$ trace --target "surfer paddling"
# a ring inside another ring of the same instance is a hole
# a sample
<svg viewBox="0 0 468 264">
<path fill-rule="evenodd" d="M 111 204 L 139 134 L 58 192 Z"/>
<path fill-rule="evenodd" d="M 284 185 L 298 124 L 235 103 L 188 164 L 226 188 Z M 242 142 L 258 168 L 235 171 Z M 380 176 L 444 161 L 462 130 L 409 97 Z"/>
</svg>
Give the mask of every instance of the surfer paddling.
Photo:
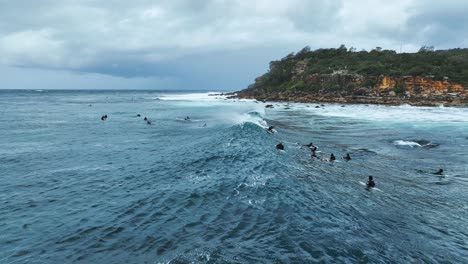
<svg viewBox="0 0 468 264">
<path fill-rule="evenodd" d="M 280 150 L 284 150 L 284 144 L 283 146 L 282 142 L 281 142 L 276 145 L 276 149 Z"/>
<path fill-rule="evenodd" d="M 375 187 L 376 184 L 375 183 L 373 179 L 373 176 L 369 176 L 368 180 L 366 184 L 366 185 L 368 188 L 372 188 Z"/>
<path fill-rule="evenodd" d="M 342 158 L 345 159 L 347 161 L 351 160 L 351 157 L 349 153 L 347 153 L 345 157 Z"/>
</svg>

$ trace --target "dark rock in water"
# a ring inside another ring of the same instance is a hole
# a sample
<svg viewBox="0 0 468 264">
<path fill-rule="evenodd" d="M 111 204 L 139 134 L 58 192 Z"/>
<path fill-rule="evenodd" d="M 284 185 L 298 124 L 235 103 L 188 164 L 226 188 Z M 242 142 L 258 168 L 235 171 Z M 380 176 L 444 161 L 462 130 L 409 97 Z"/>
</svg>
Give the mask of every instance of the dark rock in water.
<svg viewBox="0 0 468 264">
<path fill-rule="evenodd" d="M 363 152 L 368 153 L 377 154 L 377 152 L 370 150 L 366 148 L 362 148 L 355 150 L 358 152 Z"/>
<path fill-rule="evenodd" d="M 417 143 L 422 146 L 420 147 L 427 148 L 435 148 L 439 146 L 441 144 L 433 143 L 432 141 L 426 140 L 415 140 L 413 141 Z"/>
</svg>

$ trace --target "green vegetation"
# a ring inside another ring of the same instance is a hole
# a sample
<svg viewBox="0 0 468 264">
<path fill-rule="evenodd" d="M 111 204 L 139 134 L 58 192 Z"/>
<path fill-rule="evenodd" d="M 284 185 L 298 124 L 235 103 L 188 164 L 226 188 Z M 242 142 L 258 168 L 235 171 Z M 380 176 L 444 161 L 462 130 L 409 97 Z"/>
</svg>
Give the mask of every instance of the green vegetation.
<svg viewBox="0 0 468 264">
<path fill-rule="evenodd" d="M 342 45 L 338 48 L 312 50 L 307 46 L 296 54 L 292 53 L 277 61 L 270 62 L 270 70 L 265 74 L 257 79 L 252 88 L 261 87 L 270 91 L 288 89 L 316 91 L 319 87 L 309 87 L 304 83 L 303 78 L 315 74 L 330 74 L 336 71 L 345 71 L 351 74 L 357 74 L 367 77 L 384 75 L 396 78 L 404 76 L 433 76 L 433 80 L 442 80 L 447 77 L 451 82 L 458 83 L 468 88 L 468 49 L 435 50 L 431 47 L 423 46 L 417 53 L 397 53 L 392 50 L 384 50 L 378 47 L 370 51 L 357 51 L 353 48 L 349 49 Z M 369 87 L 374 85 L 373 80 L 365 78 L 363 87 Z M 332 87 L 326 87 L 332 90 L 349 89 L 353 87 L 337 87 L 335 82 Z M 404 87 L 397 87 L 395 93 L 404 93 Z"/>
</svg>

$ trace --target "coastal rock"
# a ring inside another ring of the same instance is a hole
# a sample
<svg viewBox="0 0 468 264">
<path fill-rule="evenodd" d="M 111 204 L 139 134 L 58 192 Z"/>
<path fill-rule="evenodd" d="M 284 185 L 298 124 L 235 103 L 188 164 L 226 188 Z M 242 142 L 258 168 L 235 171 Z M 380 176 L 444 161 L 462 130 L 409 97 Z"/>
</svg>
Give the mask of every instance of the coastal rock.
<svg viewBox="0 0 468 264">
<path fill-rule="evenodd" d="M 468 73 L 462 65 L 468 64 L 468 49 L 457 49 L 442 51 L 400 54 L 390 50 L 379 50 L 355 52 L 347 49 L 343 46 L 337 49 L 321 49 L 314 51 L 305 48 L 296 54 L 292 53 L 280 60 L 270 62 L 270 71 L 255 79 L 255 83 L 236 94 L 241 98 L 252 98 L 260 100 L 310 102 L 337 102 L 374 104 L 451 105 L 468 106 Z M 453 66 L 453 58 L 457 58 L 457 65 Z"/>
</svg>

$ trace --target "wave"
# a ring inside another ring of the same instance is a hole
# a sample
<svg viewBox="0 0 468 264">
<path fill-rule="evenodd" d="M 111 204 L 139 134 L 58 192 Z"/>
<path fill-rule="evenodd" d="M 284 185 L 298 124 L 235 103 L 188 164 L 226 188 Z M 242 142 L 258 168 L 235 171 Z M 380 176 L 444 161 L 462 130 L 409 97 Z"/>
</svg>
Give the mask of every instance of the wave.
<svg viewBox="0 0 468 264">
<path fill-rule="evenodd" d="M 419 143 L 412 141 L 396 140 L 392 143 L 397 146 L 401 146 L 418 147 L 422 147 Z"/>
<path fill-rule="evenodd" d="M 409 147 L 414 148 L 414 147 L 425 148 L 432 148 L 437 147 L 440 145 L 436 143 L 431 142 L 433 141 L 423 140 L 396 140 L 392 142 L 394 143 L 393 144 L 397 146 Z"/>
<path fill-rule="evenodd" d="M 251 123 L 263 128 L 267 128 L 268 126 L 267 122 L 265 120 L 260 113 L 256 112 L 250 112 L 248 113 L 240 114 L 236 115 L 236 114 L 232 116 L 232 120 L 237 124 L 243 125 L 249 123 Z"/>
<path fill-rule="evenodd" d="M 264 118 L 262 114 L 256 111 L 251 111 L 253 112 L 249 112 L 248 115 L 254 118 L 259 118 L 263 120 Z"/>
</svg>

